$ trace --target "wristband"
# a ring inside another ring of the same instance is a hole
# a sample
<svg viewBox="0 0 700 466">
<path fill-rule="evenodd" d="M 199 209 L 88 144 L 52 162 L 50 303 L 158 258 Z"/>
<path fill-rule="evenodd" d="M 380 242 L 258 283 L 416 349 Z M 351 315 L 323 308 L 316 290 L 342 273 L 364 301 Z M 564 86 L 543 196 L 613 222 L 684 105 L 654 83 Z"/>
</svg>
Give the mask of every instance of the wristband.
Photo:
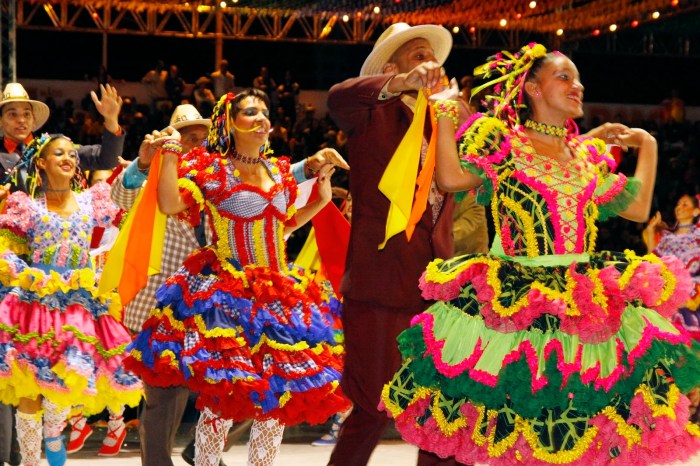
<svg viewBox="0 0 700 466">
<path fill-rule="evenodd" d="M 177 154 L 181 154 L 183 150 L 183 146 L 180 141 L 174 140 L 168 140 L 163 143 L 162 147 L 162 151 L 165 152 L 169 152 Z"/>
<path fill-rule="evenodd" d="M 453 100 L 439 100 L 433 103 L 433 108 L 435 112 L 435 119 L 436 124 L 439 118 L 449 118 L 453 121 L 455 129 L 459 126 L 459 120 L 458 103 Z"/>
</svg>

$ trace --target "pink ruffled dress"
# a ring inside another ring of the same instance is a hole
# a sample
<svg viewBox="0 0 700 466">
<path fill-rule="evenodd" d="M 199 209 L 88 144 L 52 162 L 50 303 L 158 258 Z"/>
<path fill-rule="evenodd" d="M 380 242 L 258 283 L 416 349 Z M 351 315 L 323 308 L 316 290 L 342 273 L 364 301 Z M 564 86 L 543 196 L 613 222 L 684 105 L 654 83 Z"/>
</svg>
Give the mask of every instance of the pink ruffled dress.
<svg viewBox="0 0 700 466">
<path fill-rule="evenodd" d="M 6 210 L 0 217 L 0 301 L 0 402 L 17 405 L 20 398 L 35 398 L 41 394 L 60 406 L 83 405 L 85 414 L 98 413 L 108 406 L 120 411 L 122 405 L 136 406 L 142 397 L 141 381 L 134 375 L 124 370 L 122 363 L 131 336 L 120 322 L 121 306 L 117 293 L 97 294 L 98 277 L 92 269 L 89 254 L 90 239 L 94 226 L 109 226 L 119 209 L 109 199 L 109 185 L 99 182 L 95 187 L 75 195 L 80 209 L 67 219 L 47 210 L 44 196 L 33 199 L 21 192 L 10 195 L 6 202 Z"/>
<path fill-rule="evenodd" d="M 699 382 L 698 360 L 686 331 L 671 324 L 670 318 L 688 297 L 692 283 L 682 263 L 673 257 L 638 256 L 631 252 L 595 252 L 596 222 L 626 209 L 638 188 L 638 181 L 611 172 L 614 164 L 601 140 L 573 136 L 569 143 L 575 156 L 565 164 L 537 154 L 524 132 L 507 128 L 498 120 L 478 114 L 458 134 L 458 147 L 462 165 L 485 180 L 476 199 L 489 204 L 497 232 L 490 254 L 466 255 L 430 263 L 420 282 L 424 298 L 437 302 L 413 319 L 412 326 L 398 337 L 404 362 L 392 381 L 384 387 L 381 406 L 394 417 L 397 428 L 406 440 L 443 457 L 454 456 L 461 462 L 507 466 L 556 464 L 579 465 L 632 465 L 665 464 L 689 457 L 700 449 L 700 429 L 688 421 L 689 400 L 683 394 Z"/>
<path fill-rule="evenodd" d="M 695 225 L 687 232 L 675 234 L 667 230 L 663 232 L 654 253 L 660 256 L 675 256 L 681 260 L 692 277 L 693 283 L 693 289 L 690 298 L 678 311 L 673 317 L 673 321 L 683 326 L 695 340 L 700 340 L 700 314 L 698 310 L 700 303 L 700 226 Z"/>
</svg>

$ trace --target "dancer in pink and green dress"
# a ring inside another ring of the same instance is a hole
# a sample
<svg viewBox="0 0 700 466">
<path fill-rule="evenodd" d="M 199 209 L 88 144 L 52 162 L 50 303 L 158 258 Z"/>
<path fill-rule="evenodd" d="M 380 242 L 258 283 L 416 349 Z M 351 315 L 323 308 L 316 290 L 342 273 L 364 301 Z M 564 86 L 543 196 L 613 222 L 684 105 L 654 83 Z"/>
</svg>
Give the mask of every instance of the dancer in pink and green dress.
<svg viewBox="0 0 700 466">
<path fill-rule="evenodd" d="M 0 319 L 0 401 L 18 406 L 16 420 L 17 435 L 24 465 L 39 465 L 42 437 L 45 443 L 47 459 L 52 466 L 65 464 L 66 452 L 61 433 L 71 406 L 82 405 L 86 413 L 99 413 L 107 407 L 120 412 L 124 405 L 137 406 L 141 398 L 141 382 L 136 376 L 124 370 L 122 363 L 131 336 L 121 323 L 121 304 L 116 293 L 98 294 L 97 287 L 98 276 L 92 268 L 89 255 L 91 234 L 95 226 L 108 226 L 119 210 L 111 201 L 109 185 L 102 182 L 83 192 L 77 152 L 72 142 L 65 137 L 44 135 L 33 140 L 26 150 L 19 169 L 27 170 L 32 196 L 19 191 L 11 194 L 0 217 Z"/>
<path fill-rule="evenodd" d="M 690 279 L 679 260 L 626 252 L 595 252 L 597 222 L 616 214 L 639 222 L 648 218 L 656 168 L 656 140 L 643 130 L 616 125 L 604 125 L 592 134 L 605 140 L 579 135 L 571 119 L 581 117 L 583 89 L 576 66 L 561 53 L 547 53 L 542 45 L 530 44 L 515 54 L 501 53 L 475 72 L 490 80 L 489 114 L 476 114 L 456 133 L 457 83 L 431 97 L 437 113 L 439 137 L 436 179 L 441 188 L 450 191 L 477 189 L 478 201 L 489 204 L 497 232 L 489 255 L 466 255 L 430 263 L 420 282 L 424 298 L 437 302 L 412 320 L 412 326 L 398 337 L 404 364 L 383 390 L 382 405 L 392 416 L 404 439 L 443 457 L 454 456 L 459 462 L 501 465 L 631 465 L 664 464 L 688 458 L 700 449 L 700 429 L 688 421 L 688 400 L 684 393 L 695 385 L 700 375 L 689 335 L 668 320 L 689 295 Z M 613 173 L 614 161 L 606 152 L 606 141 L 639 150 L 634 179 Z"/>
</svg>

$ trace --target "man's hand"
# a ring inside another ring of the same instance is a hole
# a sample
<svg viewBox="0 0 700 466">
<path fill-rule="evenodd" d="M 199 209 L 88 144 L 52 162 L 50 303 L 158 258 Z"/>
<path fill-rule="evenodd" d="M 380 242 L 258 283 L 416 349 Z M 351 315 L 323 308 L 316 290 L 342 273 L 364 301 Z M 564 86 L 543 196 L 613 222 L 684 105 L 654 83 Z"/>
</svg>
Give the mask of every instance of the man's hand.
<svg viewBox="0 0 700 466">
<path fill-rule="evenodd" d="M 93 91 L 91 91 L 91 97 L 99 113 L 103 116 L 105 121 L 104 124 L 106 129 L 114 134 L 119 134 L 119 129 L 118 118 L 123 102 L 122 98 L 118 94 L 117 89 L 108 84 L 103 86 L 101 83 L 100 87 L 101 99 L 98 98 L 97 94 Z"/>
<path fill-rule="evenodd" d="M 143 140 L 139 149 L 138 162 L 139 169 L 144 170 L 148 169 L 150 166 L 158 148 L 162 146 L 167 140 L 180 140 L 180 135 L 178 131 L 171 127 L 169 127 L 161 131 L 154 131 L 150 134 L 146 135 Z"/>
<path fill-rule="evenodd" d="M 343 157 L 335 149 L 329 148 L 325 148 L 320 150 L 313 155 L 307 158 L 304 163 L 305 175 L 309 178 L 320 171 L 325 165 L 330 165 L 334 167 L 338 167 L 346 170 L 350 170 L 350 167 Z"/>
</svg>

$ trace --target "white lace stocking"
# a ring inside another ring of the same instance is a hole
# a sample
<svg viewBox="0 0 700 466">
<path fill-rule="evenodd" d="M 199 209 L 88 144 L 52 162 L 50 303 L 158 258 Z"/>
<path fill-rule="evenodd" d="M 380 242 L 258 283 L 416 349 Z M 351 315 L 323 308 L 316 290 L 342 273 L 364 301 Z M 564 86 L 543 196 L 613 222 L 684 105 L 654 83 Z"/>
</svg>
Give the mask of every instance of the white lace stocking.
<svg viewBox="0 0 700 466">
<path fill-rule="evenodd" d="M 269 420 L 263 421 L 255 420 L 252 424 L 248 446 L 248 466 L 272 466 L 279 451 L 282 440 L 284 430 L 284 426 L 279 424 L 274 418 Z"/>
<path fill-rule="evenodd" d="M 18 410 L 16 413 L 16 421 L 17 439 L 19 444 L 24 466 L 37 466 L 40 464 L 41 454 L 42 430 L 41 421 L 42 415 L 41 411 L 33 414 L 25 413 Z"/>
<path fill-rule="evenodd" d="M 42 401 L 42 406 L 44 409 L 44 415 L 43 434 L 45 439 L 55 438 L 56 440 L 46 442 L 46 447 L 52 451 L 56 451 L 60 450 L 62 441 L 60 437 L 63 430 L 66 426 L 66 420 L 70 412 L 70 407 L 62 408 L 45 398 Z"/>
<path fill-rule="evenodd" d="M 221 418 L 212 412 L 206 407 L 201 413 L 198 423 L 195 436 L 195 466 L 218 466 L 227 434 L 232 424 L 231 420 Z"/>
</svg>

